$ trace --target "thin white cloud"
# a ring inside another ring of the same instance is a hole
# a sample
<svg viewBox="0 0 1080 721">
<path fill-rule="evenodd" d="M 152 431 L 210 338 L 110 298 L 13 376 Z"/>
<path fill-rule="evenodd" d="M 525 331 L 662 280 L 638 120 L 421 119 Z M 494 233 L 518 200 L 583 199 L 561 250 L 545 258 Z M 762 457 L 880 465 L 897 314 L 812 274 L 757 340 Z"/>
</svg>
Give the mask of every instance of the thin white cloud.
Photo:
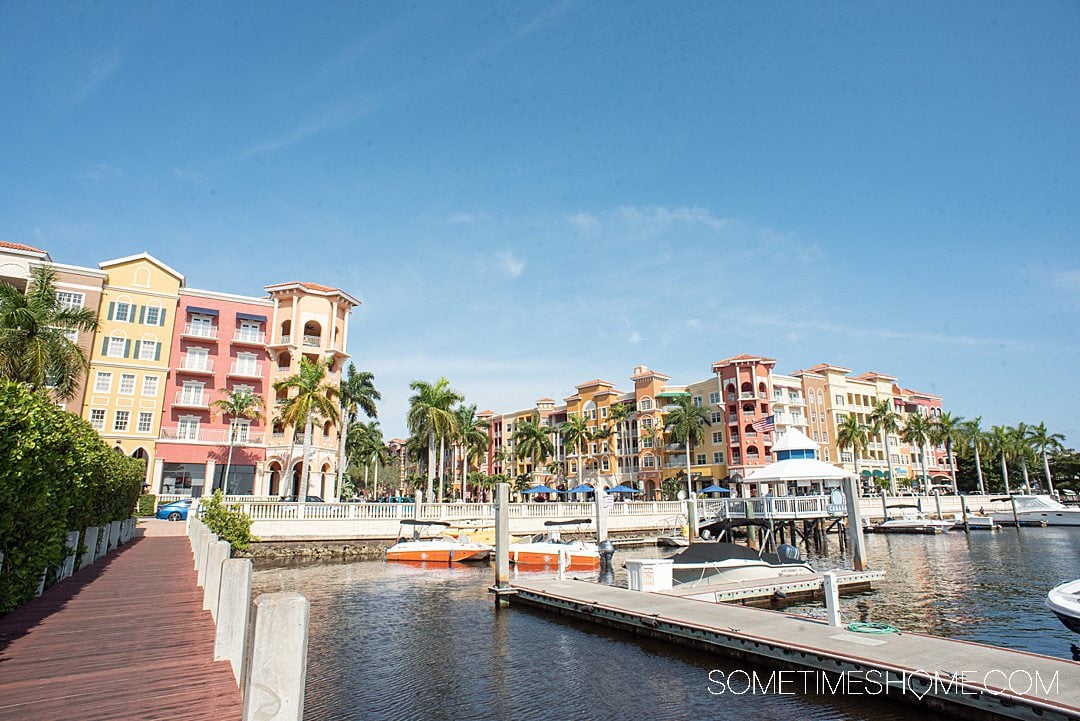
<svg viewBox="0 0 1080 721">
<path fill-rule="evenodd" d="M 643 339 L 641 335 L 637 330 L 633 330 L 629 335 L 628 340 L 631 344 L 639 344 Z"/>
<path fill-rule="evenodd" d="M 453 214 L 447 219 L 449 223 L 460 225 L 475 225 L 490 221 L 492 217 L 487 213 L 482 211 L 478 212 L 461 211 Z"/>
<path fill-rule="evenodd" d="M 205 174 L 197 171 L 185 170 L 178 167 L 173 167 L 173 175 L 179 179 L 196 183 L 203 184 L 210 182 L 210 178 Z"/>
<path fill-rule="evenodd" d="M 70 107 L 77 104 L 92 94 L 107 80 L 117 73 L 122 65 L 123 58 L 119 50 L 113 49 L 108 51 L 94 59 L 89 68 L 89 75 L 82 84 L 68 99 L 66 104 Z"/>
<path fill-rule="evenodd" d="M 243 155 L 247 157 L 264 154 L 284 149 L 312 137 L 327 132 L 342 129 L 371 114 L 377 110 L 379 105 L 373 102 L 367 104 L 342 106 L 328 111 L 316 117 L 308 119 L 289 132 L 277 137 L 252 145 L 244 151 Z"/>
<path fill-rule="evenodd" d="M 1051 275 L 1049 279 L 1052 285 L 1062 290 L 1070 292 L 1080 292 L 1080 269 L 1068 269 L 1070 270 L 1059 271 Z"/>
<path fill-rule="evenodd" d="M 81 170 L 79 174 L 82 178 L 93 181 L 98 182 L 113 178 L 121 177 L 125 174 L 122 169 L 108 163 L 98 163 Z"/>
<path fill-rule="evenodd" d="M 502 251 L 496 255 L 496 267 L 502 272 L 511 278 L 517 278 L 522 275 L 526 267 L 526 262 L 518 258 L 510 251 Z"/>
<path fill-rule="evenodd" d="M 689 328 L 693 330 L 700 330 L 702 324 L 700 319 L 696 318 L 692 318 L 686 321 L 685 320 L 685 325 Z"/>
</svg>

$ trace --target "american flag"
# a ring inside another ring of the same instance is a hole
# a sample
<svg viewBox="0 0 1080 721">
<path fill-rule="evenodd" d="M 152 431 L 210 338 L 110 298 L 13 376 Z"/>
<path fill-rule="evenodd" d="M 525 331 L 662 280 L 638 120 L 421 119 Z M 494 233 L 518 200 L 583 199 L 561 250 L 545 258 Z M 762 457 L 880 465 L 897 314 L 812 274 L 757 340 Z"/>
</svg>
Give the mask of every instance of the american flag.
<svg viewBox="0 0 1080 721">
<path fill-rule="evenodd" d="M 774 415 L 769 415 L 752 423 L 751 426 L 755 432 L 774 432 L 775 428 Z"/>
</svg>

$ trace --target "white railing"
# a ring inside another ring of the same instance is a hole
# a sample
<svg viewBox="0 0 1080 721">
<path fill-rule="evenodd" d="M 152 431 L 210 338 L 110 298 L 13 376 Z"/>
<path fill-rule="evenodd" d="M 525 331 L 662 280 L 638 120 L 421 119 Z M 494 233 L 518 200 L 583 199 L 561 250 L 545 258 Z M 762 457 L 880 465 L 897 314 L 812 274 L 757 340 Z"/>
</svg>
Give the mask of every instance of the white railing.
<svg viewBox="0 0 1080 721">
<path fill-rule="evenodd" d="M 202 338 L 215 339 L 218 337 L 218 328 L 214 325 L 209 326 L 202 324 L 185 323 L 183 335 Z"/>
<path fill-rule="evenodd" d="M 755 392 L 742 392 L 739 394 L 741 400 L 755 400 Z"/>
<path fill-rule="evenodd" d="M 234 361 L 230 367 L 229 375 L 233 376 L 250 377 L 261 377 L 261 373 L 262 363 L 255 363 L 238 361 Z"/>
<path fill-rule="evenodd" d="M 191 429 L 176 427 L 162 427 L 159 436 L 160 440 L 170 440 L 200 442 L 207 442 L 227 444 L 229 442 L 228 435 L 228 429 Z M 247 433 L 239 432 L 234 439 L 234 443 L 238 445 L 253 444 L 257 445 L 263 443 L 264 433 L 249 431 Z"/>
<path fill-rule="evenodd" d="M 413 519 L 449 521 L 462 520 L 494 520 L 494 505 L 489 503 L 458 503 L 436 504 L 388 503 L 285 503 L 271 499 L 230 495 L 226 500 L 256 520 L 284 520 L 301 518 L 309 520 L 390 520 Z M 579 518 L 593 518 L 596 508 L 594 501 L 582 502 L 514 503 L 509 506 L 509 517 L 548 520 L 565 520 Z M 670 516 L 685 510 L 684 502 L 628 502 L 616 502 L 608 510 L 608 515 L 617 517 L 658 516 Z"/>
<path fill-rule="evenodd" d="M 265 333 L 260 331 L 248 331 L 237 329 L 234 334 L 233 339 L 234 342 L 259 344 L 263 344 L 265 339 Z"/>
<path fill-rule="evenodd" d="M 279 341 L 283 344 L 291 344 L 292 340 L 291 335 L 287 334 L 282 334 Z"/>
<path fill-rule="evenodd" d="M 174 405 L 196 407 L 208 407 L 208 400 L 205 391 L 194 392 L 181 390 L 176 393 Z"/>
<path fill-rule="evenodd" d="M 181 359 L 179 370 L 194 372 L 212 372 L 213 368 L 214 360 L 205 356 L 186 354 Z"/>
<path fill-rule="evenodd" d="M 289 373 L 291 369 L 289 366 L 277 366 L 276 370 L 277 370 L 278 373 Z"/>
<path fill-rule="evenodd" d="M 318 347 L 321 339 L 320 336 L 305 335 L 302 336 L 304 346 L 313 347 Z"/>
</svg>

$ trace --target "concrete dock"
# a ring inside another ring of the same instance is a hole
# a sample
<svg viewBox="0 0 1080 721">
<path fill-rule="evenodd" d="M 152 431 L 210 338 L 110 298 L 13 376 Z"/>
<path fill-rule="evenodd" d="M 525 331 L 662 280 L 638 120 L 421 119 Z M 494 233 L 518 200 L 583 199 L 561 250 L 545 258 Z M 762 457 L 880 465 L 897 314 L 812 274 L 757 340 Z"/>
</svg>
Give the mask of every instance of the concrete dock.
<svg viewBox="0 0 1080 721">
<path fill-rule="evenodd" d="M 980 644 L 912 633 L 862 634 L 805 617 L 768 610 L 708 602 L 662 593 L 648 593 L 575 580 L 532 580 L 514 583 L 512 605 L 529 607 L 709 651 L 766 666 L 801 672 L 804 685 L 809 677 L 821 694 L 821 682 L 837 696 L 836 685 L 862 696 L 879 695 L 928 707 L 939 713 L 973 719 L 1015 719 L 1055 721 L 1080 720 L 1080 663 Z"/>
<path fill-rule="evenodd" d="M 699 586 L 679 585 L 661 594 L 716 603 L 739 603 L 747 605 L 766 605 L 773 602 L 776 597 L 781 596 L 787 601 L 818 597 L 823 583 L 823 574 L 816 573 L 788 577 L 766 581 L 762 580 Z M 849 593 L 871 589 L 873 583 L 886 577 L 883 571 L 842 571 L 835 571 L 840 593 Z"/>
</svg>

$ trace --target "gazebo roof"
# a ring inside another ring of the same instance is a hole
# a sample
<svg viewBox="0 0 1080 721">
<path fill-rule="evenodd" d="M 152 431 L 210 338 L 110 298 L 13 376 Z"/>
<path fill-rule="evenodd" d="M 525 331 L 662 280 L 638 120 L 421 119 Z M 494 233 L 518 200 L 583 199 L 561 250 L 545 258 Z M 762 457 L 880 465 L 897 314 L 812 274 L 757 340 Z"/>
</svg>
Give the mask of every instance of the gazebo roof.
<svg viewBox="0 0 1080 721">
<path fill-rule="evenodd" d="M 820 444 L 812 440 L 797 428 L 792 427 L 787 430 L 777 441 L 772 448 L 773 453 L 780 451 L 809 450 L 816 451 Z"/>
<path fill-rule="evenodd" d="M 745 477 L 744 482 L 759 482 L 770 483 L 782 481 L 815 480 L 840 480 L 844 478 L 855 478 L 854 474 L 845 470 L 824 462 L 812 459 L 790 459 L 773 463 L 753 471 Z"/>
</svg>

